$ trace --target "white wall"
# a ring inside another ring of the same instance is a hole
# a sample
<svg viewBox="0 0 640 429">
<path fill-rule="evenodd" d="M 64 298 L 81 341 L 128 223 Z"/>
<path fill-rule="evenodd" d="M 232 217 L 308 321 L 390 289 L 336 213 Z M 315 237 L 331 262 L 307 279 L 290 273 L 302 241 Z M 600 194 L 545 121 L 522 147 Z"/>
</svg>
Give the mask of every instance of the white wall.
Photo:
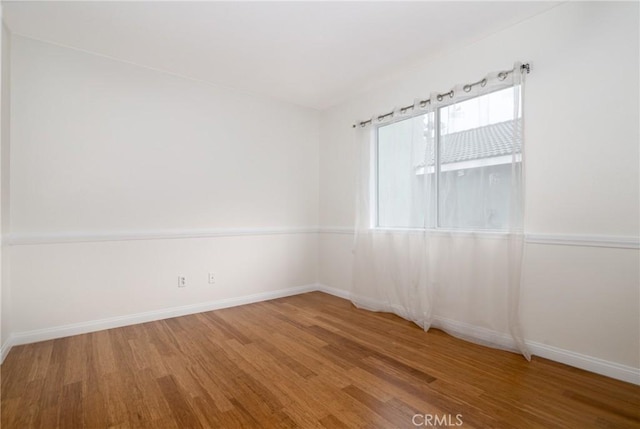
<svg viewBox="0 0 640 429">
<path fill-rule="evenodd" d="M 93 55 L 14 36 L 12 54 L 12 144 L 11 203 L 12 233 L 145 230 L 180 228 L 304 226 L 315 224 L 317 217 L 317 180 L 318 123 L 315 111 L 227 90 Z"/>
<path fill-rule="evenodd" d="M 9 148 L 10 126 L 10 44 L 11 36 L 6 27 L 2 23 L 1 34 L 1 62 L 0 71 L 1 76 L 0 91 L 0 193 L 0 297 L 0 347 L 6 343 L 11 331 L 11 300 L 9 284 L 9 254 L 6 244 L 5 236 L 9 231 L 9 181 L 10 163 Z M 0 348 L 0 358 L 2 353 Z"/>
<path fill-rule="evenodd" d="M 531 62 L 532 72 L 527 78 L 525 106 L 526 130 L 526 231 L 534 235 L 573 235 L 588 239 L 597 236 L 615 236 L 624 241 L 637 239 L 639 232 L 639 137 L 638 77 L 639 27 L 637 3 L 589 3 L 565 4 L 459 50 L 429 60 L 391 76 L 380 86 L 364 92 L 349 102 L 325 111 L 321 122 L 320 177 L 320 224 L 327 232 L 320 237 L 320 283 L 346 291 L 351 281 L 350 252 L 352 242 L 348 235 L 330 232 L 341 227 L 347 229 L 353 227 L 355 191 L 354 180 L 356 162 L 350 124 L 407 104 L 434 91 L 446 91 L 455 84 L 473 81 L 490 71 L 510 68 L 515 60 Z M 594 363 L 598 358 L 626 370 L 640 367 L 640 287 L 638 250 L 598 247 L 564 246 L 531 243 L 527 245 L 523 285 L 522 318 L 527 339 L 542 348 L 564 352 L 566 356 L 577 354 Z"/>
<path fill-rule="evenodd" d="M 282 234 L 276 235 L 160 240 L 145 240 L 12 246 L 11 270 L 12 300 L 14 310 L 13 331 L 18 337 L 41 330 L 192 305 L 202 305 L 273 292 L 315 284 L 316 278 L 317 239 L 315 234 Z M 177 288 L 177 274 L 185 275 L 188 283 L 186 288 Z M 215 284 L 208 284 L 208 271 L 215 272 Z"/>
<path fill-rule="evenodd" d="M 29 335 L 67 325 L 88 326 L 98 320 L 240 298 L 257 294 L 263 296 L 317 282 L 317 249 L 318 183 L 318 112 L 311 110 L 194 81 L 99 56 L 14 35 L 11 52 L 11 168 L 10 177 L 12 332 L 15 338 L 32 339 Z M 187 276 L 187 288 L 177 288 L 177 275 Z M 147 235 L 179 237 L 174 239 L 144 239 Z M 104 242 L 81 242 L 124 237 L 130 239 Z M 216 284 L 208 284 L 207 273 L 215 272 Z M 228 236 L 211 237 L 211 230 Z"/>
</svg>

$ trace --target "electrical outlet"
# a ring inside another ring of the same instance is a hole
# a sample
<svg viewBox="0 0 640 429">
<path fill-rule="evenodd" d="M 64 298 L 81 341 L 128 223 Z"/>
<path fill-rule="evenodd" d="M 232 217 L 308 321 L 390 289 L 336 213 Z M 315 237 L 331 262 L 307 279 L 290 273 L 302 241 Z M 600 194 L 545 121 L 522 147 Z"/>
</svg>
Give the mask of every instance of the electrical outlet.
<svg viewBox="0 0 640 429">
<path fill-rule="evenodd" d="M 178 276 L 178 286 L 179 288 L 186 287 L 187 283 L 186 281 L 186 277 L 184 276 Z"/>
<path fill-rule="evenodd" d="M 210 272 L 208 274 L 208 283 L 210 284 L 214 284 L 215 282 L 215 278 L 214 273 Z"/>
</svg>

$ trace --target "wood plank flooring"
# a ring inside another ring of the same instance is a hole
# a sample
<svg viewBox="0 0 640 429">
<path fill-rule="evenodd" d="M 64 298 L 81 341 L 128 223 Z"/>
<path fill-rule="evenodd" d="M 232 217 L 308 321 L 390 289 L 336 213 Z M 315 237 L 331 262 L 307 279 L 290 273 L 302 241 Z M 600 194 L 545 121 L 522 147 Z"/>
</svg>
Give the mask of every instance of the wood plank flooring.
<svg viewBox="0 0 640 429">
<path fill-rule="evenodd" d="M 640 428 L 640 387 L 610 379 L 539 358 L 527 363 L 521 356 L 470 344 L 435 330 L 426 333 L 413 324 L 392 315 L 356 310 L 348 301 L 317 292 L 277 300 L 15 347 L 1 367 L 1 428 L 205 428 L 391 428 L 446 427 L 482 428 Z"/>
</svg>

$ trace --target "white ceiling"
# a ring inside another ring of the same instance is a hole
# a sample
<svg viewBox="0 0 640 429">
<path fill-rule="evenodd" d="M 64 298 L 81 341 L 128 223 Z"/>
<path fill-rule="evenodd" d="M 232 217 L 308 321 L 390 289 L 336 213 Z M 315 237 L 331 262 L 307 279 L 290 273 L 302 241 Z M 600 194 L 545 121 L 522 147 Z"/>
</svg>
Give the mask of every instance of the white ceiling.
<svg viewBox="0 0 640 429">
<path fill-rule="evenodd" d="M 3 1 L 4 19 L 12 33 L 81 49 L 193 78 L 318 109 L 338 103 L 397 67 L 419 61 L 443 50 L 478 39 L 555 6 L 558 2 L 251 2 L 63 2 Z"/>
</svg>

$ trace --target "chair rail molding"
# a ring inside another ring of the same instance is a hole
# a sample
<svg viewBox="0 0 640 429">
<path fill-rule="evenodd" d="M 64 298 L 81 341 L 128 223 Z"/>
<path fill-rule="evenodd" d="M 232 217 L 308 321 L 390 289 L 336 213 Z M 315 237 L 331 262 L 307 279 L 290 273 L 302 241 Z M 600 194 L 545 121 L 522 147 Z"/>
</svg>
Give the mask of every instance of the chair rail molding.
<svg viewBox="0 0 640 429">
<path fill-rule="evenodd" d="M 580 234 L 525 233 L 525 242 L 531 244 L 572 246 L 613 248 L 628 249 L 640 249 L 640 237 L 631 235 L 624 236 L 616 235 Z M 354 228 L 341 226 L 320 226 L 318 232 L 324 234 L 354 234 Z M 477 232 L 451 231 L 451 233 L 460 234 L 477 234 L 479 237 L 485 234 L 489 237 L 496 237 L 503 233 L 487 232 Z M 435 234 L 446 234 L 450 232 L 436 231 Z"/>
<path fill-rule="evenodd" d="M 179 239 L 245 236 L 276 235 L 301 234 L 313 234 L 318 232 L 318 226 L 303 226 L 301 227 L 275 227 L 241 228 L 193 229 L 142 230 L 95 232 L 67 232 L 45 233 L 10 233 L 5 238 L 6 243 L 13 246 L 21 245 L 71 243 L 117 241 L 150 240 Z"/>
</svg>

